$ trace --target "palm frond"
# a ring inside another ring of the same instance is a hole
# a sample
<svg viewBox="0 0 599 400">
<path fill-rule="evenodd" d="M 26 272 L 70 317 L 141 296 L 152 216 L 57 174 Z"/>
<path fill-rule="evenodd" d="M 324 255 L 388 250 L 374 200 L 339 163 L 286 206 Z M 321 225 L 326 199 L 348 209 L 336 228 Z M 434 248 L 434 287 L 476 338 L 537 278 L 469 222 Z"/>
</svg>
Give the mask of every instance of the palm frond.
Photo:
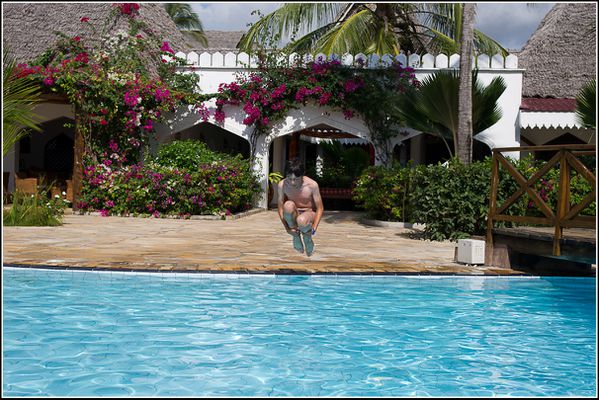
<svg viewBox="0 0 599 400">
<path fill-rule="evenodd" d="M 444 53 L 449 55 L 459 52 L 459 43 L 455 40 L 439 31 L 432 29 L 429 31 L 433 34 L 431 39 L 427 45 L 427 51 L 433 54 Z"/>
<path fill-rule="evenodd" d="M 576 98 L 576 112 L 577 118 L 582 125 L 587 128 L 596 128 L 596 80 L 592 79 L 580 91 Z"/>
<path fill-rule="evenodd" d="M 192 37 L 198 41 L 207 48 L 208 44 L 207 38 L 204 32 L 203 26 L 199 17 L 192 9 L 190 5 L 185 3 L 166 3 L 164 5 L 165 9 L 179 30 L 187 32 Z"/>
<path fill-rule="evenodd" d="M 507 87 L 504 78 L 499 76 L 494 78 L 485 88 L 477 78 L 476 69 L 473 76 L 472 114 L 473 130 L 473 135 L 483 131 L 496 123 L 501 119 L 502 113 L 497 101 L 504 92 Z"/>
<path fill-rule="evenodd" d="M 492 56 L 496 54 L 500 54 L 505 57 L 509 54 L 507 50 L 501 46 L 498 42 L 486 35 L 480 31 L 475 29 L 474 32 L 474 47 L 476 51 L 480 54 L 486 54 Z"/>
<path fill-rule="evenodd" d="M 333 53 L 338 54 L 350 53 L 355 54 L 362 52 L 367 48 L 372 46 L 372 38 L 376 36 L 376 32 L 372 32 L 375 27 L 374 17 L 371 11 L 367 9 L 363 9 L 327 31 L 314 45 L 314 51 L 318 52 L 322 52 L 328 55 Z"/>
<path fill-rule="evenodd" d="M 2 131 L 3 151 L 3 155 L 6 155 L 10 150 L 22 137 L 27 135 L 31 131 L 42 131 L 39 127 L 39 117 L 34 112 L 36 105 L 40 102 L 38 85 L 26 78 L 19 78 L 16 74 L 16 62 L 14 58 L 5 48 L 3 54 L 3 127 Z"/>
<path fill-rule="evenodd" d="M 283 51 L 291 53 L 293 52 L 302 53 L 309 53 L 313 52 L 314 47 L 317 41 L 326 33 L 333 28 L 336 23 L 332 23 L 314 30 L 298 39 L 291 42 L 284 47 Z"/>
<path fill-rule="evenodd" d="M 304 29 L 309 31 L 317 24 L 328 23 L 332 22 L 342 5 L 334 3 L 286 3 L 278 9 L 262 17 L 247 31 L 236 46 L 243 51 L 251 52 L 255 46 L 265 42 L 270 37 L 274 35 L 281 37 L 285 34 L 290 34 L 294 35 L 299 31 Z"/>
<path fill-rule="evenodd" d="M 402 94 L 398 99 L 396 111 L 402 123 L 415 129 L 439 136 L 443 139 L 455 139 L 458 131 L 458 115 L 459 71 L 453 70 L 451 71 L 440 71 L 423 79 L 419 88 Z M 501 117 L 501 111 L 498 105 L 497 101 L 506 89 L 506 84 L 502 77 L 495 77 L 488 86 L 484 86 L 477 78 L 477 71 L 473 70 L 473 93 L 472 104 L 473 134 L 480 133 L 497 122 Z"/>
</svg>

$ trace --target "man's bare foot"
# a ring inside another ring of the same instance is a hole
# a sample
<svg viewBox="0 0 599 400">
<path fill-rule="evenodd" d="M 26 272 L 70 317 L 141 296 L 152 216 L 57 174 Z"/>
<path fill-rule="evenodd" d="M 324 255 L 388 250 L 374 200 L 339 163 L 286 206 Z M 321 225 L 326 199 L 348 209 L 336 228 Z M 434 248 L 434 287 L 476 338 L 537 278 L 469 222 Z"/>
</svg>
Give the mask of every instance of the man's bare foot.
<svg viewBox="0 0 599 400">
<path fill-rule="evenodd" d="M 294 233 L 293 238 L 293 245 L 294 249 L 298 251 L 299 253 L 303 253 L 304 251 L 304 246 L 300 237 L 300 236 L 299 232 L 296 236 Z"/>
<path fill-rule="evenodd" d="M 303 238 L 305 246 L 306 254 L 307 256 L 311 256 L 313 254 L 314 250 L 314 243 L 311 236 L 312 236 L 311 233 L 307 233 L 309 234 L 303 234 Z"/>
</svg>

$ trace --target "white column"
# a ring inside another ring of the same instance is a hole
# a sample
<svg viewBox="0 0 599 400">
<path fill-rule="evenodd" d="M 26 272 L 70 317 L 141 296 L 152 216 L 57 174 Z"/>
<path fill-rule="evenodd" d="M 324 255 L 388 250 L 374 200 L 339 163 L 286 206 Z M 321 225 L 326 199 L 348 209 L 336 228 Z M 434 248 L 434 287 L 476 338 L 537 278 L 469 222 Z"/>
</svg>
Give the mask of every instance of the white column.
<svg viewBox="0 0 599 400">
<path fill-rule="evenodd" d="M 254 207 L 267 209 L 268 195 L 269 154 L 269 146 L 270 144 L 262 134 L 257 140 L 256 149 L 256 153 L 252 167 L 253 170 L 258 177 L 261 189 L 261 193 L 259 193 L 255 201 Z"/>
<path fill-rule="evenodd" d="M 274 140 L 273 145 L 273 172 L 279 172 L 282 174 L 284 174 L 286 154 L 285 137 L 279 137 Z"/>
<path fill-rule="evenodd" d="M 316 168 L 316 174 L 319 178 L 323 176 L 323 170 L 324 152 L 323 147 L 319 144 L 317 144 Z"/>
</svg>

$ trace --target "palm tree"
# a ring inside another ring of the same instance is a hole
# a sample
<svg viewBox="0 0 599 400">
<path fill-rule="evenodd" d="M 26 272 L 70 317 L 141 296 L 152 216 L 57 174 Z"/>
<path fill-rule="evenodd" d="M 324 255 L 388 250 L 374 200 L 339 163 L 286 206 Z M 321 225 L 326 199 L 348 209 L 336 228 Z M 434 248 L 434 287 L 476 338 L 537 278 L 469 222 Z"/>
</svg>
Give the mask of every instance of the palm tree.
<svg viewBox="0 0 599 400">
<path fill-rule="evenodd" d="M 440 71 L 428 77 L 423 79 L 420 87 L 403 93 L 398 99 L 396 107 L 396 116 L 405 124 L 415 129 L 439 136 L 444 142 L 451 157 L 459 152 L 457 148 L 459 127 L 459 71 Z M 503 77 L 495 77 L 485 88 L 477 78 L 477 70 L 472 72 L 472 129 L 474 133 L 479 133 L 496 123 L 501 117 L 501 112 L 496 101 L 507 88 Z M 453 153 L 447 140 L 453 140 L 454 147 Z"/>
<path fill-rule="evenodd" d="M 166 3 L 164 5 L 165 9 L 171 18 L 175 23 L 178 29 L 199 42 L 202 46 L 207 47 L 208 45 L 208 41 L 204 32 L 203 27 L 198 15 L 192 11 L 190 4 L 184 3 Z"/>
<path fill-rule="evenodd" d="M 27 135 L 32 131 L 41 131 L 39 125 L 38 117 L 34 112 L 35 107 L 40 101 L 39 86 L 26 78 L 20 77 L 16 74 L 16 62 L 13 56 L 5 48 L 3 52 L 3 130 L 2 134 L 3 148 L 3 156 L 6 156 L 15 144 L 23 137 Z"/>
<path fill-rule="evenodd" d="M 462 30 L 460 37 L 460 65 L 458 121 L 458 129 L 456 137 L 457 142 L 456 145 L 458 159 L 464 163 L 470 164 L 472 160 L 472 88 L 472 72 L 473 50 L 475 13 L 476 7 L 474 3 L 465 3 L 462 7 L 462 16 L 461 20 Z"/>
<path fill-rule="evenodd" d="M 576 112 L 579 122 L 586 128 L 596 128 L 596 80 L 592 79 L 582 88 L 576 98 Z"/>
<path fill-rule="evenodd" d="M 342 4 L 324 3 L 286 3 L 282 7 L 263 17 L 249 29 L 238 44 L 238 48 L 247 52 L 252 51 L 262 43 L 267 43 L 269 37 L 291 35 L 292 41 L 283 49 L 290 52 L 322 52 L 326 54 L 362 53 L 371 54 L 397 54 L 401 51 L 408 52 L 455 53 L 459 48 L 462 19 L 462 4 L 360 3 Z M 489 54 L 499 53 L 507 55 L 507 51 L 496 42 L 479 31 L 474 30 L 474 46 L 477 51 Z M 309 32 L 298 39 L 294 38 L 300 30 Z"/>
</svg>

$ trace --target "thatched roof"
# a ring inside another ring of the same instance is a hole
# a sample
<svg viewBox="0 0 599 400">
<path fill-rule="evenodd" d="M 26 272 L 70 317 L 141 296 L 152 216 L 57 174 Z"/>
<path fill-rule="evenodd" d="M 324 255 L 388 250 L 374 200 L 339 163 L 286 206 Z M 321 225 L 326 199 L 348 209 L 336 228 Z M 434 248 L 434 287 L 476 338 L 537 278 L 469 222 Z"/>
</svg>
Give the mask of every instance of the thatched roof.
<svg viewBox="0 0 599 400">
<path fill-rule="evenodd" d="M 208 52 L 214 52 L 218 51 L 222 53 L 225 52 L 238 52 L 239 50 L 236 46 L 245 32 L 243 31 L 225 31 L 209 30 L 204 32 L 208 42 L 208 46 L 205 47 L 190 36 L 183 32 L 185 36 L 189 39 L 192 49 L 199 53 L 207 51 Z"/>
<path fill-rule="evenodd" d="M 54 44 L 58 38 L 53 32 L 58 31 L 70 36 L 80 36 L 83 40 L 90 37 L 81 21 L 81 17 L 88 17 L 93 25 L 101 27 L 113 7 L 112 3 L 52 3 L 48 2 L 40 3 L 2 3 L 3 20 L 3 44 L 15 55 L 17 62 L 29 62 Z M 139 17 L 148 24 L 159 37 L 168 42 L 173 50 L 187 52 L 190 48 L 188 41 L 181 33 L 166 12 L 162 4 L 156 3 L 140 3 Z M 127 21 L 123 18 L 111 31 L 128 30 Z"/>
<path fill-rule="evenodd" d="M 523 97 L 541 97 L 574 98 L 582 87 L 596 75 L 596 28 L 597 8 L 596 3 L 558 3 L 552 8 L 541 22 L 535 33 L 531 36 L 519 54 L 519 67 L 526 69 L 523 79 Z"/>
</svg>

